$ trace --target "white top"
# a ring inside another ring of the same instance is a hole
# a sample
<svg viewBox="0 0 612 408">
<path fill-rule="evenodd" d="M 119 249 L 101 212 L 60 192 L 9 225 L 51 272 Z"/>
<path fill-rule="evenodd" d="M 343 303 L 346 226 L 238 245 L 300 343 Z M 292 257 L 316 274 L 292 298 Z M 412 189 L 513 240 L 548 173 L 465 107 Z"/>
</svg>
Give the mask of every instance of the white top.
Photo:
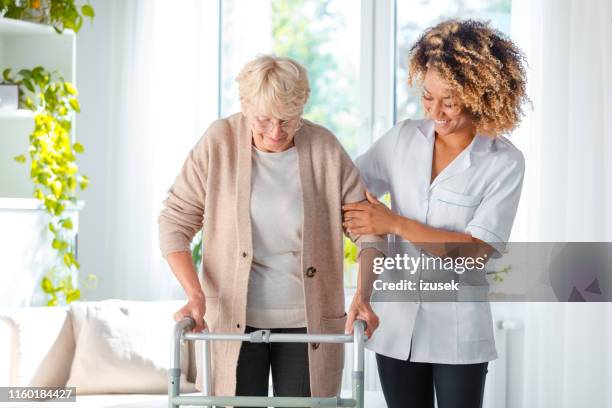
<svg viewBox="0 0 612 408">
<path fill-rule="evenodd" d="M 247 325 L 259 328 L 284 328 L 305 327 L 306 323 L 301 265 L 303 210 L 303 201 L 299 175 L 297 151 L 295 147 L 279 153 L 268 153 L 262 152 L 252 147 L 251 205 L 250 213 L 252 226 L 253 259 L 250 273 L 247 300 Z"/>
<path fill-rule="evenodd" d="M 430 184 L 433 149 L 435 140 L 434 128 L 432 120 L 406 120 L 399 123 L 378 140 L 367 152 L 356 160 L 367 188 L 377 196 L 390 192 L 392 209 L 403 216 L 433 227 L 470 234 L 502 252 L 509 238 L 521 192 L 524 170 L 523 154 L 504 137 L 494 139 L 478 134 L 468 147 L 455 158 Z M 485 362 L 496 358 L 491 311 L 489 302 L 373 302 L 373 307 L 380 319 L 380 326 L 366 344 L 368 348 L 378 353 L 404 360 L 411 354 L 411 361 L 453 364 L 463 364 Z"/>
</svg>

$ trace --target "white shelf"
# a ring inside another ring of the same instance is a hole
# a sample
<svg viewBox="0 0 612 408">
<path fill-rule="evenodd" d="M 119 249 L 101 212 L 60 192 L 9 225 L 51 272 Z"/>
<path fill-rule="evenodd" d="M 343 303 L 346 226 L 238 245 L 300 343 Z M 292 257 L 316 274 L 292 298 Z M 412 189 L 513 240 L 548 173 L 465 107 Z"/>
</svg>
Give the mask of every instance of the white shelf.
<svg viewBox="0 0 612 408">
<path fill-rule="evenodd" d="M 18 110 L 0 110 L 0 120 L 3 119 L 32 119 L 34 116 L 34 112 L 30 110 L 24 109 L 20 109 Z"/>
<path fill-rule="evenodd" d="M 53 27 L 49 25 L 24 21 L 15 19 L 0 17 L 0 34 L 19 35 L 62 35 L 73 36 L 74 32 L 71 30 L 64 30 L 63 34 L 58 34 Z"/>
<path fill-rule="evenodd" d="M 46 211 L 40 201 L 34 198 L 0 198 L 0 211 L 13 210 L 25 210 L 36 211 L 41 210 Z M 76 205 L 68 205 L 65 210 L 81 210 L 85 205 L 85 201 L 79 200 Z"/>
<path fill-rule="evenodd" d="M 65 80 L 77 85 L 76 76 L 76 36 L 73 31 L 67 30 L 60 35 L 49 25 L 42 24 L 0 17 L 0 71 L 6 68 L 11 68 L 14 75 L 21 69 L 32 69 L 37 66 L 41 66 L 50 72 L 57 71 L 61 72 Z M 0 111 L 0 197 L 21 198 L 27 198 L 32 197 L 32 183 L 30 179 L 28 166 L 17 162 L 12 158 L 21 154 L 27 154 L 29 145 L 28 136 L 33 130 L 35 113 L 27 109 L 22 109 L 15 111 Z M 76 140 L 76 119 L 72 118 L 71 140 Z"/>
</svg>

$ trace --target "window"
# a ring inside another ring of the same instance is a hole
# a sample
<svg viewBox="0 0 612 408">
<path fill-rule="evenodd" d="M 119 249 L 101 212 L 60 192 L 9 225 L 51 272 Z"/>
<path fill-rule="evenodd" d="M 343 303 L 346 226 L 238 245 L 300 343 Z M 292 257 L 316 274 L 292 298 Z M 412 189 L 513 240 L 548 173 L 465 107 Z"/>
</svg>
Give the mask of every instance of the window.
<svg viewBox="0 0 612 408">
<path fill-rule="evenodd" d="M 262 53 L 272 53 L 293 58 L 303 64 L 308 70 L 311 89 L 310 99 L 305 109 L 304 117 L 328 128 L 337 136 L 352 157 L 358 152 L 358 129 L 360 125 L 359 99 L 360 61 L 360 8 L 355 0 L 264 0 L 254 1 L 224 0 L 222 12 L 221 95 L 221 115 L 227 116 L 240 110 L 237 87 L 235 77 L 245 63 Z"/>
</svg>

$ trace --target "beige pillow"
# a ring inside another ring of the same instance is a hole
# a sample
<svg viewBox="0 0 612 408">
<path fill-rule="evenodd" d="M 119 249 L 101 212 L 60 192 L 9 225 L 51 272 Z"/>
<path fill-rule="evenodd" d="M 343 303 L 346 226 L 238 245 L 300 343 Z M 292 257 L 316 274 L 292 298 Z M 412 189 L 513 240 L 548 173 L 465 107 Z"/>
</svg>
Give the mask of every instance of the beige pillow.
<svg viewBox="0 0 612 408">
<path fill-rule="evenodd" d="M 167 370 L 170 364 L 172 330 L 174 325 L 173 314 L 184 302 L 170 301 L 146 302 L 111 300 L 98 302 L 73 302 L 70 307 L 76 344 L 75 354 L 67 386 L 75 386 L 78 394 L 133 393 L 166 393 L 168 385 Z M 186 342 L 181 345 L 181 393 L 195 391 L 193 384 L 186 381 L 188 366 L 188 348 Z"/>
<path fill-rule="evenodd" d="M 0 386 L 10 386 L 11 363 L 13 356 L 12 340 L 13 332 L 12 328 L 8 322 L 0 315 Z"/>
<path fill-rule="evenodd" d="M 22 308 L 0 309 L 0 319 L 3 323 L 4 328 L 10 332 L 11 339 L 10 346 L 10 368 L 8 382 L 11 386 L 36 386 L 59 387 L 64 386 L 68 378 L 74 350 L 74 343 L 71 326 L 66 307 L 24 307 Z"/>
</svg>

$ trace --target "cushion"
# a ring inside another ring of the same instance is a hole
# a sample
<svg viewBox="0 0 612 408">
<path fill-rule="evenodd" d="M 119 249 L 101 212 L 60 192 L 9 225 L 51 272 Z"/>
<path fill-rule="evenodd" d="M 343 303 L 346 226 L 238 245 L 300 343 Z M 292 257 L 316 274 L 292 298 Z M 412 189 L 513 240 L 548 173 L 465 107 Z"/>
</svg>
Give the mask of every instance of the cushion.
<svg viewBox="0 0 612 408">
<path fill-rule="evenodd" d="M 180 301 L 163 301 L 149 302 L 127 301 L 112 299 L 98 302 L 73 302 L 70 307 L 76 346 L 74 358 L 67 386 L 77 387 L 77 395 L 115 393 L 167 393 L 168 381 L 167 370 L 170 364 L 172 333 L 174 325 L 173 314 L 185 303 Z M 193 384 L 186 381 L 186 375 L 188 371 L 188 345 L 185 341 L 181 346 L 181 392 L 191 392 L 195 390 Z"/>
<path fill-rule="evenodd" d="M 11 363 L 13 356 L 12 340 L 13 332 L 11 325 L 0 315 L 0 385 L 9 385 L 11 370 Z"/>
<path fill-rule="evenodd" d="M 64 386 L 68 380 L 70 367 L 75 347 L 72 332 L 72 328 L 66 307 L 23 307 L 25 308 L 0 309 L 0 319 L 5 330 L 10 331 L 11 338 L 10 357 L 10 372 L 7 384 L 14 386 L 38 386 L 57 387 Z"/>
</svg>

